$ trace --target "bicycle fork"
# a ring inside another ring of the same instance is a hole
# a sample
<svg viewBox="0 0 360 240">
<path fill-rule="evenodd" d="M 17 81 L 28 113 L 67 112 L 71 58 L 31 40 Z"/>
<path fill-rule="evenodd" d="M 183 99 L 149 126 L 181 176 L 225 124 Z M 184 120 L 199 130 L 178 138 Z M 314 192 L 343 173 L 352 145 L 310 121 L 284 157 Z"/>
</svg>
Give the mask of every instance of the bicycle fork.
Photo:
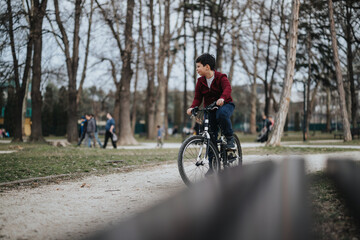
<svg viewBox="0 0 360 240">
<path fill-rule="evenodd" d="M 209 132 L 208 131 L 209 121 L 207 117 L 205 115 L 204 127 L 204 131 L 203 135 L 205 138 L 206 139 L 202 146 L 200 147 L 199 152 L 196 163 L 196 166 L 202 166 L 206 163 L 203 162 L 207 160 L 209 155 L 210 141 L 211 141 Z M 203 147 L 205 143 L 206 145 L 206 149 L 204 158 L 201 158 Z M 211 168 L 211 162 L 209 158 L 209 165 Z"/>
</svg>

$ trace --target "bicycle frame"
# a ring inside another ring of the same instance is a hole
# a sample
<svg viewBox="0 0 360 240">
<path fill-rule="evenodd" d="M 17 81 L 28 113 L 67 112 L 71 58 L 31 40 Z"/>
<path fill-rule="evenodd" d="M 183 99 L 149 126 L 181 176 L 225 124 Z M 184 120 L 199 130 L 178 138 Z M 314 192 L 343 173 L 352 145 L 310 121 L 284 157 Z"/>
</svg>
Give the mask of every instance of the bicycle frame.
<svg viewBox="0 0 360 240">
<path fill-rule="evenodd" d="M 202 134 L 203 138 L 204 136 L 206 140 L 206 150 L 205 154 L 204 159 L 207 159 L 209 154 L 209 150 L 211 138 L 209 131 L 209 125 L 210 127 L 209 118 L 208 114 L 209 115 L 208 111 L 204 110 L 204 131 Z M 224 146 L 225 146 L 226 143 L 225 138 L 221 133 L 221 138 L 216 140 L 215 148 L 217 152 L 215 153 L 219 155 L 220 159 L 223 163 L 225 166 L 227 163 L 227 152 Z M 201 164 L 202 164 L 201 153 L 203 148 L 201 146 L 198 156 L 196 164 L 197 166 Z M 220 145 L 220 150 L 219 148 Z"/>
<path fill-rule="evenodd" d="M 200 111 L 204 111 L 204 130 L 202 134 L 203 138 L 204 136 L 206 140 L 206 150 L 204 158 L 202 159 L 201 158 L 201 153 L 203 149 L 201 146 L 198 156 L 196 164 L 198 166 L 202 164 L 203 164 L 203 159 L 206 160 L 208 158 L 209 152 L 210 143 L 211 139 L 211 135 L 209 132 L 210 123 L 209 120 L 209 112 L 217 107 L 215 102 L 205 108 L 201 110 Z M 214 139 L 214 143 L 216 151 L 216 155 L 217 153 L 221 162 L 222 161 L 224 166 L 228 166 L 228 159 L 229 161 L 227 154 L 229 151 L 225 148 L 226 142 L 225 138 L 221 132 L 220 139 Z M 193 114 L 193 116 L 196 116 L 196 112 L 200 110 L 197 109 L 196 110 Z M 236 156 L 236 152 L 234 150 L 235 154 Z"/>
</svg>

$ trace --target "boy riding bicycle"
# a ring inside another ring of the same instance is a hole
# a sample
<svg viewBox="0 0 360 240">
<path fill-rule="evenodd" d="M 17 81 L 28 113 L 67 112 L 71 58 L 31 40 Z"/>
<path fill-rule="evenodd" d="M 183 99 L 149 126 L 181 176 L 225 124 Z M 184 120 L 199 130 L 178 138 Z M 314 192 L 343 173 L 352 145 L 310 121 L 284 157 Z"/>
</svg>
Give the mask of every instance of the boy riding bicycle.
<svg viewBox="0 0 360 240">
<path fill-rule="evenodd" d="M 230 118 L 235 108 L 231 95 L 231 86 L 226 74 L 224 74 L 215 70 L 215 60 L 214 56 L 207 53 L 200 55 L 196 60 L 196 65 L 197 73 L 201 76 L 198 79 L 195 89 L 195 94 L 193 102 L 191 106 L 187 111 L 187 115 L 191 115 L 192 108 L 199 107 L 204 98 L 204 105 L 205 107 L 214 102 L 219 106 L 219 110 L 209 113 L 210 127 L 210 131 L 213 135 L 211 136 L 213 141 L 216 141 L 219 128 L 220 127 L 227 140 L 226 149 L 235 149 L 236 147 L 234 141 L 232 125 Z"/>
</svg>

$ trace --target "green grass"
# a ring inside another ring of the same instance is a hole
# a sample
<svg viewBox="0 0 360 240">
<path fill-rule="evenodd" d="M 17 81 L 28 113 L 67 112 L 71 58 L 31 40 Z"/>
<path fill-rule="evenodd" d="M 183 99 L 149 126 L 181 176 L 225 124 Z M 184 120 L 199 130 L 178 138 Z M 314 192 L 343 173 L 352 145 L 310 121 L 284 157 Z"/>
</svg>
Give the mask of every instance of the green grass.
<svg viewBox="0 0 360 240">
<path fill-rule="evenodd" d="M 140 150 L 119 150 L 94 148 L 96 149 L 69 147 L 56 147 L 45 144 L 24 144 L 1 144 L 1 150 L 17 150 L 15 153 L 5 154 L 1 154 L 0 167 L 0 182 L 7 182 L 22 179 L 41 177 L 53 175 L 84 173 L 107 173 L 115 171 L 127 166 L 141 165 L 145 164 L 170 160 L 176 161 L 178 150 L 174 149 Z M 18 150 L 18 146 L 24 149 Z"/>
<path fill-rule="evenodd" d="M 324 140 L 334 140 L 334 133 L 324 133 L 320 131 L 311 131 L 309 135 L 309 141 Z M 292 141 L 303 141 L 303 135 L 301 131 L 289 131 L 284 133 L 282 139 L 283 142 Z M 236 132 L 242 142 L 255 142 L 256 138 L 257 138 L 258 134 L 246 134 L 242 132 Z M 165 138 L 165 143 L 180 143 L 184 140 L 180 133 L 176 136 L 169 135 L 166 140 Z M 140 136 L 139 134 L 136 134 L 135 137 L 138 142 L 154 142 L 154 139 L 148 139 L 144 136 Z M 65 139 L 65 136 L 50 136 L 44 138 L 47 140 L 54 140 Z M 344 144 L 360 145 L 360 140 L 356 139 L 353 141 Z M 99 139 L 103 140 L 104 136 L 102 134 Z M 187 135 L 184 137 L 186 138 L 189 136 Z M 342 143 L 336 143 L 340 145 Z"/>
<path fill-rule="evenodd" d="M 315 239 L 325 240 L 330 239 L 360 239 L 360 224 L 355 220 L 345 203 L 343 196 L 339 193 L 334 184 L 327 176 L 324 172 L 320 172 L 310 175 L 310 194 L 312 206 L 313 218 L 313 231 Z"/>
<path fill-rule="evenodd" d="M 334 138 L 334 133 L 323 133 L 320 131 L 315 132 L 311 131 L 309 136 L 309 140 L 333 140 Z M 303 141 L 303 137 L 302 132 L 297 132 L 292 131 L 288 132 L 284 132 L 282 139 L 282 141 Z M 254 142 L 257 138 L 258 134 L 247 134 L 240 132 L 236 132 L 236 133 L 240 139 L 241 142 Z M 179 133 L 176 137 L 172 136 L 167 136 L 169 137 L 165 140 L 165 144 L 167 142 L 182 142 L 183 140 L 182 136 Z M 134 137 L 140 142 L 154 142 L 154 140 L 150 140 L 145 138 L 146 137 L 140 137 L 138 134 Z"/>
<path fill-rule="evenodd" d="M 346 146 L 344 145 L 350 146 L 348 145 L 353 146 L 360 146 L 360 140 L 356 139 L 348 142 L 341 141 L 333 142 L 330 143 L 328 142 L 305 142 L 301 144 L 308 145 L 315 145 L 313 144 L 320 145 L 336 145 L 343 146 L 341 145 Z"/>
<path fill-rule="evenodd" d="M 177 161 L 178 149 L 167 149 L 121 150 L 80 147 L 68 146 L 70 147 L 56 147 L 46 144 L 22 143 L 11 143 L 9 144 L 0 144 L 0 150 L 12 150 L 17 152 L 5 154 L 0 154 L 0 182 L 6 182 L 24 179 L 43 177 L 52 175 L 73 174 L 73 175 L 86 173 L 91 174 L 101 174 L 120 171 L 129 166 L 135 166 L 166 161 Z M 346 151 L 351 151 L 351 149 L 317 148 L 299 148 L 277 147 L 262 147 L 258 148 L 247 148 L 243 149 L 243 155 L 254 155 L 283 154 L 289 155 L 292 154 L 307 154 L 326 153 Z"/>
<path fill-rule="evenodd" d="M 291 155 L 312 154 L 321 154 L 339 152 L 347 152 L 351 151 L 358 152 L 360 153 L 359 149 L 334 148 L 329 148 L 325 146 L 322 148 L 316 148 L 294 147 L 268 147 L 248 148 L 244 148 L 243 150 L 243 154 L 244 156 L 249 155 L 263 155 L 272 154 L 287 155 Z"/>
</svg>

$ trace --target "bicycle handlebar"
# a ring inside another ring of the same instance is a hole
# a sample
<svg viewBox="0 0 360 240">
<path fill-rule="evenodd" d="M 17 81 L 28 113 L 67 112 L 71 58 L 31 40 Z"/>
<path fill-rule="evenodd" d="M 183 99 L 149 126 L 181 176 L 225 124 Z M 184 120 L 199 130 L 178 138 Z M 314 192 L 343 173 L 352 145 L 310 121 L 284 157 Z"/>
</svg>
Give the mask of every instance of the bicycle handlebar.
<svg viewBox="0 0 360 240">
<path fill-rule="evenodd" d="M 196 117 L 199 111 L 210 111 L 218 109 L 219 107 L 216 103 L 216 101 L 210 104 L 206 107 L 202 109 L 198 109 L 200 108 L 198 106 L 194 107 L 191 111 L 191 115 L 195 117 Z"/>
</svg>

